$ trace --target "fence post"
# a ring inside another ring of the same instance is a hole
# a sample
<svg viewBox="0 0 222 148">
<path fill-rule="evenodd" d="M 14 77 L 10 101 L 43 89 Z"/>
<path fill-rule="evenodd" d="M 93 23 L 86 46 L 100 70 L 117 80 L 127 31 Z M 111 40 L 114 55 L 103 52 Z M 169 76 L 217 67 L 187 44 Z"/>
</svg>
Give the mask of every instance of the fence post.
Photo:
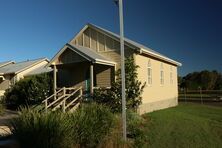
<svg viewBox="0 0 222 148">
<path fill-rule="evenodd" d="M 203 104 L 202 91 L 201 86 L 200 88 L 200 92 L 201 100 L 201 104 Z"/>
<path fill-rule="evenodd" d="M 63 87 L 63 95 L 67 94 L 66 93 L 65 87 Z"/>
<path fill-rule="evenodd" d="M 187 103 L 186 91 L 186 87 L 184 90 L 185 102 Z"/>
</svg>

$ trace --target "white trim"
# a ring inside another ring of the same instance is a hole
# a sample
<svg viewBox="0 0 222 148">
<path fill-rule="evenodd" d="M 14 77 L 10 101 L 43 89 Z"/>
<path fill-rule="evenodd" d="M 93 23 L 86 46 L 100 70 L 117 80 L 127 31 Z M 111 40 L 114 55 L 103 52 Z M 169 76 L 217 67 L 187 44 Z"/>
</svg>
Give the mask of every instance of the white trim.
<svg viewBox="0 0 222 148">
<path fill-rule="evenodd" d="M 84 32 L 82 33 L 83 39 L 82 38 L 83 42 L 82 46 L 86 47 L 85 46 L 85 36 Z"/>
<path fill-rule="evenodd" d="M 163 60 L 169 62 L 173 64 L 176 64 L 178 66 L 182 66 L 182 64 L 171 59 L 163 56 L 155 53 L 147 50 L 145 49 L 141 49 L 142 53 L 144 53 L 155 57 Z"/>
<path fill-rule="evenodd" d="M 147 86 L 152 86 L 152 68 L 151 61 L 152 60 L 148 59 L 147 66 Z M 149 73 L 149 69 L 150 71 L 150 76 Z M 149 84 L 149 80 L 150 78 L 150 82 Z"/>
<path fill-rule="evenodd" d="M 99 45 L 98 36 L 98 32 L 96 31 L 95 30 L 96 34 L 96 49 L 98 53 L 99 51 Z"/>
<path fill-rule="evenodd" d="M 103 60 L 99 59 L 95 59 L 95 63 L 108 65 L 115 66 L 117 64 L 115 62 Z"/>
<path fill-rule="evenodd" d="M 72 38 L 69 42 L 70 43 L 72 41 L 77 39 L 77 38 L 90 26 L 86 25 Z"/>
<path fill-rule="evenodd" d="M 125 45 L 126 45 L 133 49 L 139 49 L 141 53 L 144 53 L 157 58 L 176 65 L 178 66 L 182 66 L 182 64 L 178 62 L 166 57 L 145 49 L 139 47 L 135 45 L 133 45 L 130 43 L 128 43 L 125 39 L 124 44 Z M 97 31 L 97 36 L 98 34 L 98 32 L 103 34 L 104 35 L 105 35 L 119 42 L 119 41 L 118 37 L 115 36 L 91 24 L 88 24 L 84 26 L 80 31 L 74 38 L 70 40 L 70 42 L 76 39 L 77 39 L 77 38 L 81 33 L 84 34 L 83 32 L 88 28 L 92 28 Z M 84 35 L 83 37 L 83 45 L 84 43 Z M 100 52 L 98 47 L 97 50 L 99 52 Z M 106 44 L 105 46 L 105 52 L 106 50 Z M 97 37 L 97 41 L 98 42 L 98 39 Z M 97 43 L 97 45 L 99 44 Z"/>
<path fill-rule="evenodd" d="M 89 29 L 89 48 L 91 48 L 91 29 Z"/>
<path fill-rule="evenodd" d="M 163 62 L 161 62 L 160 65 L 160 86 L 164 86 L 165 81 L 164 78 L 164 69 Z"/>
</svg>

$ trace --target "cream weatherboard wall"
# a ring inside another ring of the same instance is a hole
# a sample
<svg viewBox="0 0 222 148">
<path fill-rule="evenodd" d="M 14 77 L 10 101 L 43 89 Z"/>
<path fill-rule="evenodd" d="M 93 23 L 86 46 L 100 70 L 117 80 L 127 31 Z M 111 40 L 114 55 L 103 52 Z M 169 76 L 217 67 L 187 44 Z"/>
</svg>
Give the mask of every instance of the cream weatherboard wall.
<svg viewBox="0 0 222 148">
<path fill-rule="evenodd" d="M 34 70 L 47 64 L 48 62 L 49 61 L 45 60 L 43 61 L 42 61 L 34 65 L 33 65 L 30 67 L 18 73 L 17 74 L 15 77 L 15 81 L 19 81 L 19 80 L 24 78 L 27 74 Z"/>
<path fill-rule="evenodd" d="M 145 85 L 144 91 L 142 95 L 142 104 L 139 109 L 138 111 L 141 115 L 142 114 L 146 112 L 150 112 L 156 110 L 162 109 L 170 107 L 175 106 L 178 104 L 177 97 L 178 99 L 177 72 L 177 66 L 166 63 L 150 57 L 142 56 L 144 55 L 134 54 L 135 64 L 139 66 L 138 71 L 138 79 L 144 83 L 145 81 L 146 83 L 146 87 Z M 150 59 L 151 76 L 151 80 L 152 80 L 151 84 L 148 84 L 148 63 Z M 164 74 L 163 79 L 164 83 L 162 85 L 160 78 L 161 80 L 160 72 L 162 67 L 162 69 Z"/>
</svg>

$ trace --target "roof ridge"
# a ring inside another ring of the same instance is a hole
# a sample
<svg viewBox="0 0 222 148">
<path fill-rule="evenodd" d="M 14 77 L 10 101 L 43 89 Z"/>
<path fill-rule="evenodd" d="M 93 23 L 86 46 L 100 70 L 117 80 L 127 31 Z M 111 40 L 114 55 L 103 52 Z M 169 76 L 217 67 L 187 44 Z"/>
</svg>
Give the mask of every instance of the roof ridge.
<svg viewBox="0 0 222 148">
<path fill-rule="evenodd" d="M 128 44 L 140 49 L 143 53 L 150 55 L 153 55 L 161 59 L 175 64 L 179 66 L 183 65 L 182 64 L 158 52 L 142 44 L 132 40 L 125 37 L 124 38 L 124 42 L 128 43 Z M 117 34 L 113 32 L 98 26 L 91 23 L 87 23 L 89 24 L 85 25 L 94 29 L 100 30 L 102 32 L 114 37 L 119 38 L 121 37 Z"/>
<path fill-rule="evenodd" d="M 47 60 L 47 58 L 45 57 L 43 58 L 31 59 L 32 60 L 27 59 L 26 61 L 20 61 L 14 64 L 18 64 L 32 61 L 37 61 L 35 62 L 42 60 Z"/>
</svg>

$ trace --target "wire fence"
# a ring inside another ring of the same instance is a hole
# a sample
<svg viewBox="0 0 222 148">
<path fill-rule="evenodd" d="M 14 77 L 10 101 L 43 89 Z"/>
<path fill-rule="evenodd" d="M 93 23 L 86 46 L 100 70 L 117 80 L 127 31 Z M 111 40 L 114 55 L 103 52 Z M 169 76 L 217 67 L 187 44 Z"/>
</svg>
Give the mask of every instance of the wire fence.
<svg viewBox="0 0 222 148">
<path fill-rule="evenodd" d="M 179 91 L 179 101 L 188 102 L 200 102 L 202 104 L 205 102 L 209 103 L 210 102 L 222 102 L 222 90 L 202 90 L 201 88 L 197 90 L 188 90 L 184 89 Z"/>
</svg>

